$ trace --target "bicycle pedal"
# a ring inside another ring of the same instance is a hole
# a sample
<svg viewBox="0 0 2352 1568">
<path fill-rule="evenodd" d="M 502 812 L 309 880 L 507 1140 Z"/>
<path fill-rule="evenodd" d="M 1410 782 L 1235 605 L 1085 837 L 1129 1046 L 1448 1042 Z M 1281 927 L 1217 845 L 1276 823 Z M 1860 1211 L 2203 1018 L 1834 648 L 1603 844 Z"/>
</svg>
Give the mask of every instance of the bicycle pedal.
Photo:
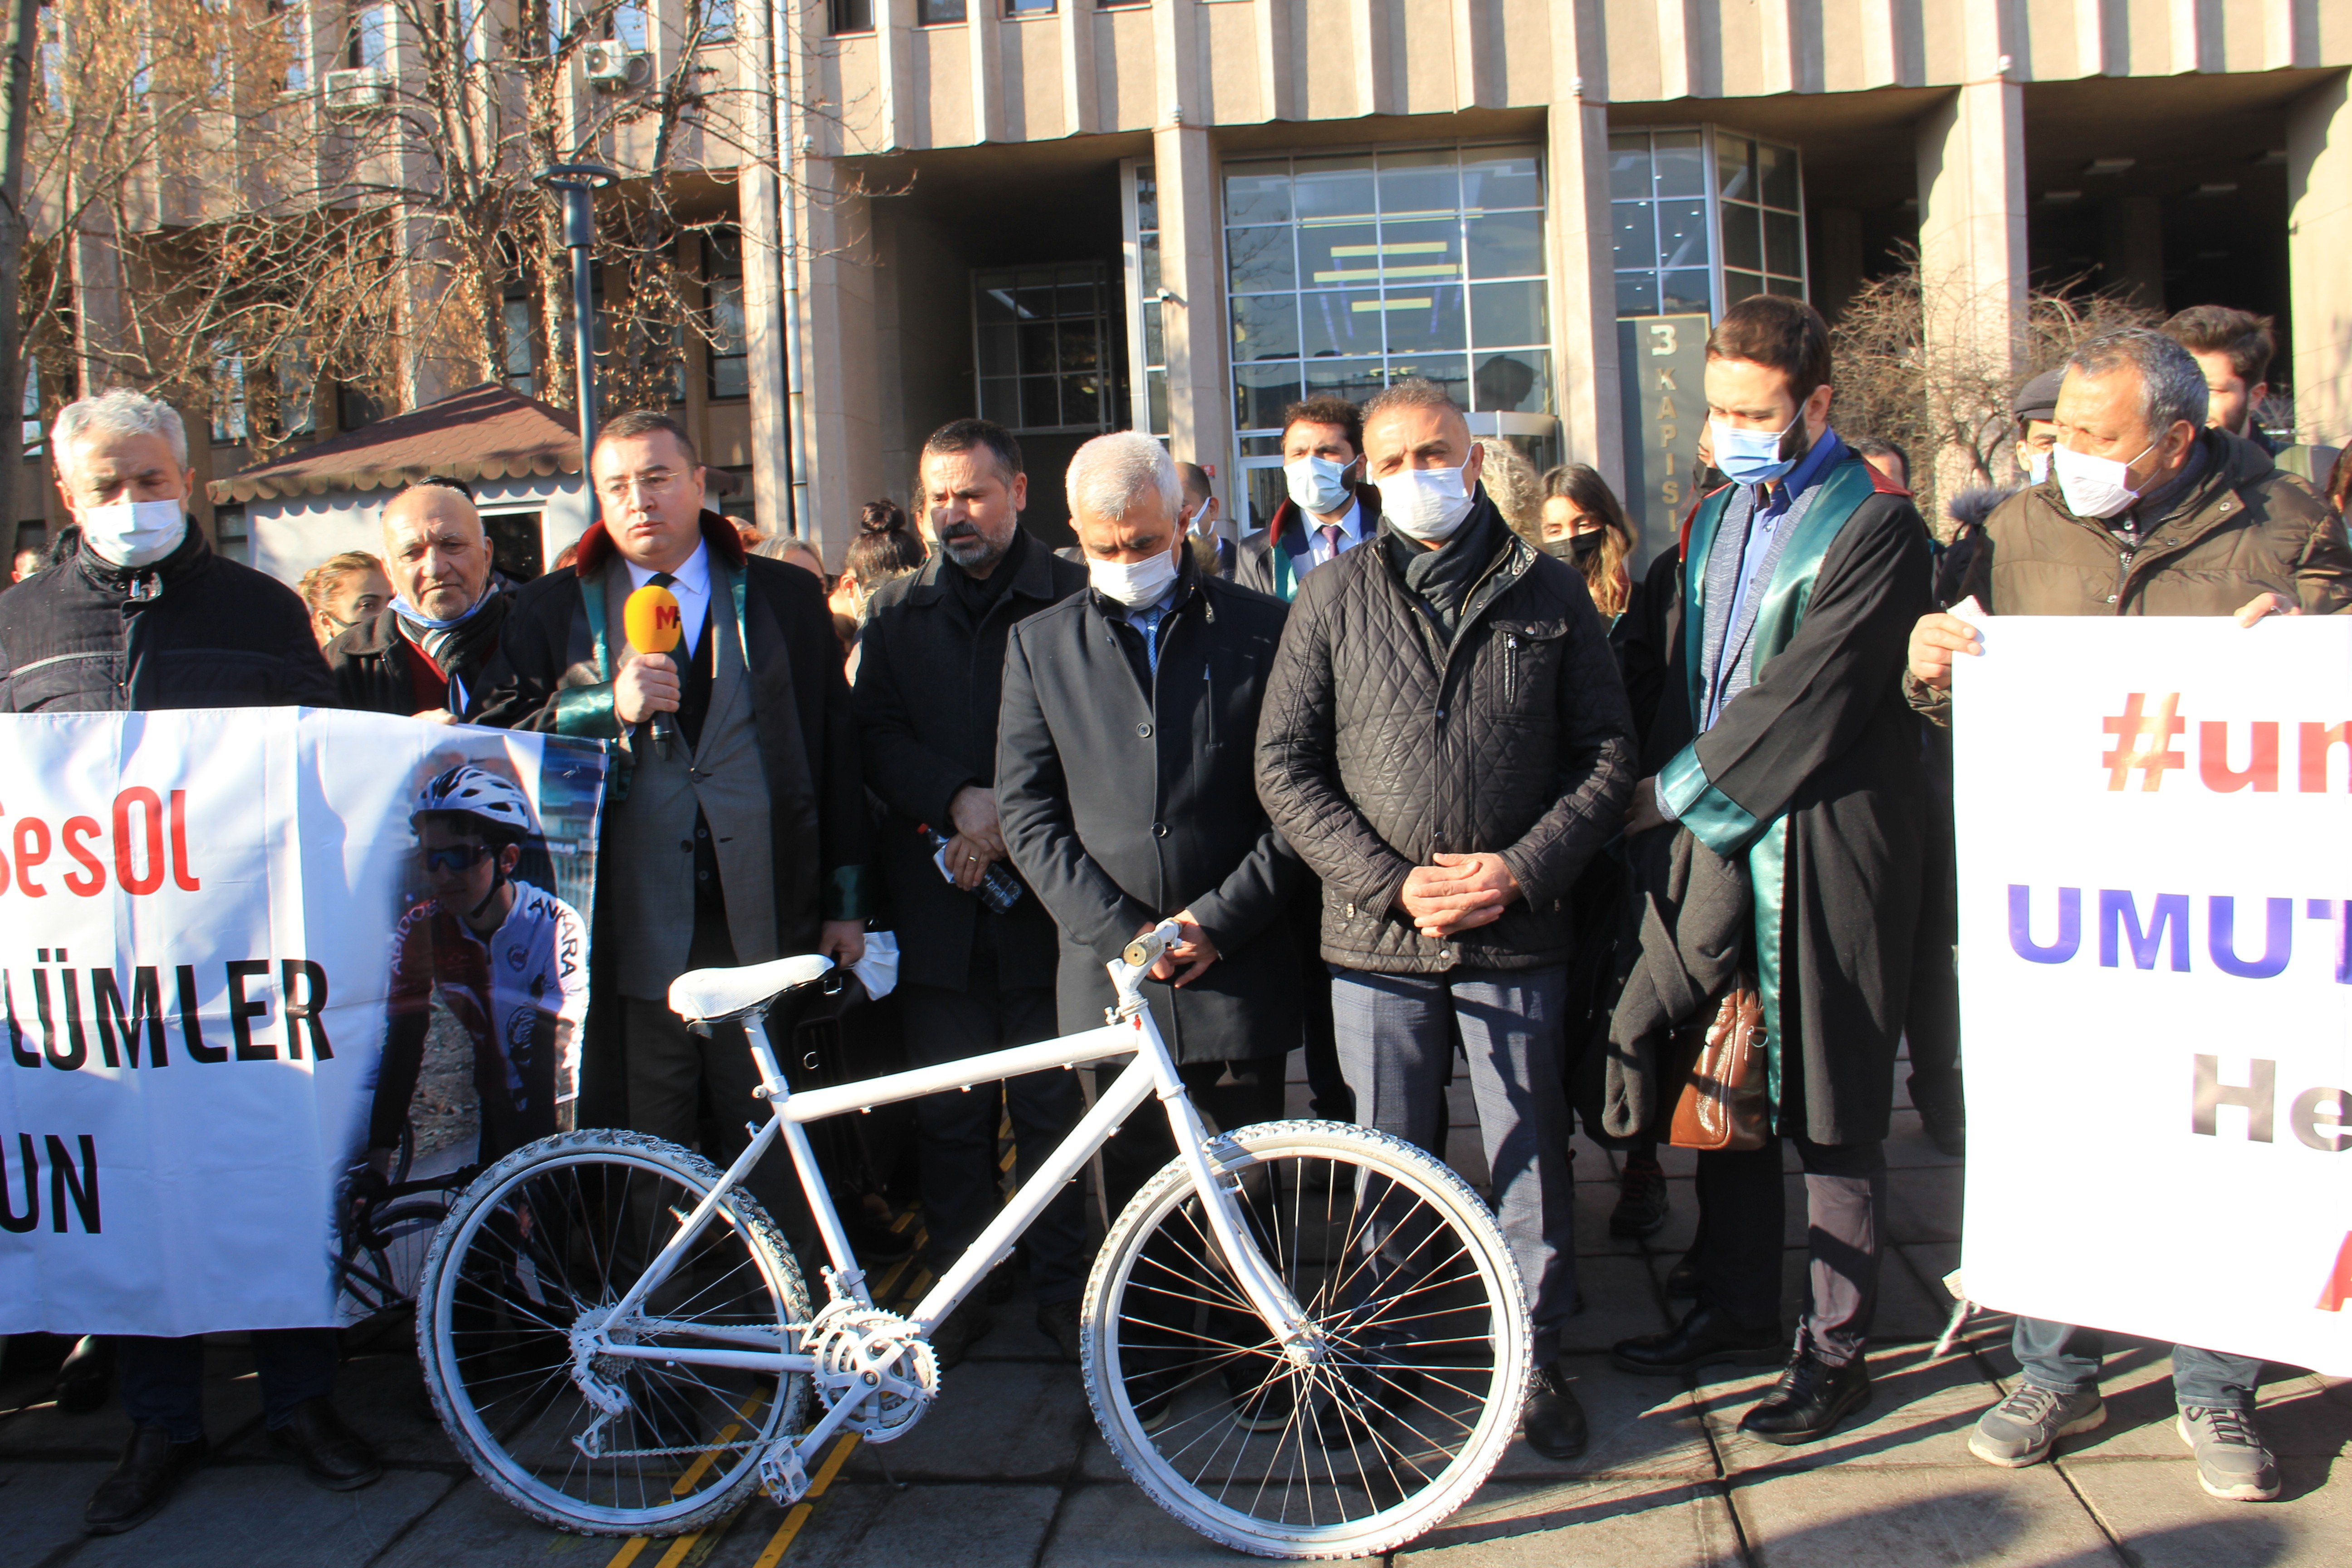
<svg viewBox="0 0 2352 1568">
<path fill-rule="evenodd" d="M 762 1457 L 759 1466 L 760 1484 L 763 1491 L 781 1506 L 788 1507 L 799 1501 L 809 1490 L 811 1483 L 795 1446 L 787 1440 L 772 1447 Z"/>
</svg>

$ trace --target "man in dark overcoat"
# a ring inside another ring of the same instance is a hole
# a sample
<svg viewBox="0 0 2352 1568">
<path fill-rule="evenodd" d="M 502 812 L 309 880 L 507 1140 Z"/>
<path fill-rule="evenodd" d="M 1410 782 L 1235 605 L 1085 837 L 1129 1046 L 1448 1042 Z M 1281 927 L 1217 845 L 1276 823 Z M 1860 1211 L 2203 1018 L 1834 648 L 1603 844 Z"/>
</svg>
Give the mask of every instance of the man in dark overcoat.
<svg viewBox="0 0 2352 1568">
<path fill-rule="evenodd" d="M 1659 721 L 1689 724 L 1692 737 L 1635 790 L 1629 836 L 1676 822 L 1717 856 L 1745 865 L 1754 897 L 1748 963 L 1763 994 L 1773 1135 L 1753 1151 L 1701 1152 L 1696 1181 L 1702 1213 L 1698 1304 L 1673 1331 L 1620 1342 L 1612 1357 L 1623 1370 L 1675 1375 L 1706 1364 L 1787 1363 L 1780 1385 L 1743 1417 L 1743 1427 L 1768 1441 L 1800 1444 L 1826 1435 L 1870 1398 L 1863 1351 L 1875 1301 L 1885 1196 L 1885 1139 L 1912 966 L 1923 853 L 1919 738 L 1899 683 L 1908 629 L 1929 598 L 1928 537 L 1907 495 L 1842 444 L 1827 423 L 1832 392 L 1826 326 L 1807 304 L 1759 295 L 1734 305 L 1709 338 L 1706 377 L 1714 460 L 1734 481 L 1705 500 L 1693 517 L 1685 563 L 1683 635 L 1668 679 L 1688 700 Z M 1812 1253 L 1807 1295 L 1792 1353 L 1780 1330 L 1781 1137 L 1792 1139 L 1805 1168 Z"/>
<path fill-rule="evenodd" d="M 1285 618 L 1279 602 L 1201 573 L 1174 522 L 1174 466 L 1156 440 L 1125 432 L 1092 440 L 1073 459 L 1067 489 L 1092 578 L 1089 589 L 1017 626 L 1008 647 L 999 742 L 998 801 L 1013 861 L 1059 926 L 1058 1014 L 1065 1034 L 1096 1027 L 1116 994 L 1105 966 L 1134 937 L 1173 917 L 1184 937 L 1143 990 L 1204 1119 L 1218 1129 L 1277 1119 L 1283 1110 L 1286 1052 L 1298 1042 L 1299 965 L 1277 919 L 1307 874 L 1256 799 L 1253 750 L 1265 683 Z M 1133 1121 L 1106 1152 L 1114 1209 L 1174 1152 L 1157 1111 Z"/>
<path fill-rule="evenodd" d="M 1056 1037 L 1053 921 L 1027 890 L 1001 912 L 984 901 L 983 879 L 1007 858 L 994 786 L 1000 687 L 1013 625 L 1085 586 L 1087 573 L 1020 528 L 1027 482 L 1018 442 L 993 422 L 961 418 L 931 433 L 918 466 L 926 527 L 937 548 L 921 571 L 882 585 L 870 604 L 855 698 L 869 788 L 885 808 L 877 848 L 901 949 L 900 994 L 909 1065 L 925 1066 Z M 919 1152 L 929 1258 L 936 1268 L 952 1261 L 996 1214 L 998 1098 L 992 1086 L 917 1100 Z M 1051 1203 L 1024 1236 L 1039 1326 L 1072 1363 L 1079 1359 L 1078 1305 L 1090 1259 L 1075 1183 Z M 1004 1083 L 1003 1103 L 1014 1132 L 1018 1177 L 1025 1183 L 1084 1111 L 1074 1074 L 1057 1070 L 1023 1075 Z M 932 1335 L 941 1367 L 952 1366 L 992 1321 L 987 1291 L 973 1293 Z"/>
</svg>

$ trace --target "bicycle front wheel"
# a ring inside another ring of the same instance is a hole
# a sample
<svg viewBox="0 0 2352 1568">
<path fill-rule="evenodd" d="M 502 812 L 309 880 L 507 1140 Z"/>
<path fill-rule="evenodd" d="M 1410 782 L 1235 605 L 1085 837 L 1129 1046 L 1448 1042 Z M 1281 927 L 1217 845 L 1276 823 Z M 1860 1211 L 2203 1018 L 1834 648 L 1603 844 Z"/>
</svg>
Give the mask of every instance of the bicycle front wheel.
<svg viewBox="0 0 2352 1568">
<path fill-rule="evenodd" d="M 1084 1314 L 1084 1373 L 1091 1404 L 1109 1447 L 1144 1491 L 1191 1528 L 1225 1545 L 1269 1558 L 1339 1558 L 1387 1552 L 1433 1528 L 1477 1489 L 1512 1440 L 1530 1373 L 1529 1321 L 1518 1273 L 1493 1216 L 1462 1177 L 1424 1152 L 1389 1134 L 1328 1122 L 1296 1121 L 1241 1128 L 1231 1138 L 1247 1155 L 1237 1196 L 1252 1236 L 1325 1340 L 1323 1359 L 1307 1367 L 1290 1363 L 1245 1300 L 1213 1237 L 1189 1170 L 1171 1162 L 1139 1192 L 1113 1226 L 1090 1279 Z"/>
<path fill-rule="evenodd" d="M 699 1364 L 689 1359 L 596 1358 L 587 1373 L 627 1399 L 617 1415 L 598 1407 L 575 1379 L 569 1331 L 579 1318 L 614 1308 L 721 1178 L 710 1162 L 658 1138 L 622 1131 L 580 1131 L 540 1140 L 491 1166 L 461 1196 L 434 1242 L 418 1288 L 417 1342 L 428 1387 L 446 1431 L 486 1484 L 535 1518 L 563 1530 L 593 1534 L 673 1534 L 702 1527 L 726 1513 L 757 1480 L 760 1455 L 803 1425 L 808 1374 Z M 739 1187 L 716 1209 L 673 1272 L 613 1334 L 618 1342 L 692 1352 L 792 1347 L 792 1331 L 810 1319 L 805 1289 L 791 1250 L 757 1201 Z"/>
</svg>

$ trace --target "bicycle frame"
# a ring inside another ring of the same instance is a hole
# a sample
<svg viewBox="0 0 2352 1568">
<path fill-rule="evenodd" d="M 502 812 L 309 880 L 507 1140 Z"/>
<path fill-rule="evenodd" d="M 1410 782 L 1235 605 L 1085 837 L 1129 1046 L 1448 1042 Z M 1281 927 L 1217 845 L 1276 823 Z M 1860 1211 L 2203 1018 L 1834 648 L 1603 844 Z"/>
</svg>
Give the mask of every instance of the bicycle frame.
<svg viewBox="0 0 2352 1568">
<path fill-rule="evenodd" d="M 1239 1182 L 1225 1162 L 1246 1160 L 1238 1149 L 1218 1152 L 1190 1098 L 1139 989 L 1144 973 L 1175 935 L 1169 922 L 1128 950 L 1143 963 L 1117 960 L 1108 966 L 1120 998 L 1105 1026 L 1060 1038 L 795 1095 L 780 1071 L 765 1027 L 765 1005 L 742 1016 L 772 1116 L 618 1303 L 575 1332 L 575 1365 L 595 1356 L 782 1373 L 814 1371 L 814 1359 L 763 1329 L 720 1330 L 634 1317 L 644 1300 L 673 1272 L 730 1192 L 741 1184 L 779 1137 L 786 1144 L 833 1265 L 828 1273 L 832 1291 L 870 1308 L 873 1302 L 815 1160 L 805 1124 L 824 1118 L 1033 1072 L 1133 1057 L 1109 1089 L 907 1317 L 917 1332 L 927 1337 L 1013 1247 L 1018 1237 L 1133 1111 L 1154 1096 L 1161 1102 L 1180 1156 L 1189 1167 L 1216 1242 L 1249 1302 L 1297 1364 L 1320 1359 L 1320 1337 L 1246 1229 L 1234 1195 Z M 624 1323 L 632 1338 L 667 1331 L 777 1348 L 705 1349 L 614 1342 L 610 1331 Z M 858 1406 L 845 1399 L 792 1448 L 803 1464 Z"/>
</svg>

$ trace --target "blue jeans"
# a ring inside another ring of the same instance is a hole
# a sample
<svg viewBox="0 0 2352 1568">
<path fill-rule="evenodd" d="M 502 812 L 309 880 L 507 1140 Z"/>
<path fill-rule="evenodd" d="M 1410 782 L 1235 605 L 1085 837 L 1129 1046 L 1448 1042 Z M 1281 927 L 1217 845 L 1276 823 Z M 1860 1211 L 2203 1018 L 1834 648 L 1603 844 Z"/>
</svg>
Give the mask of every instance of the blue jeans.
<svg viewBox="0 0 2352 1568">
<path fill-rule="evenodd" d="M 174 1443 L 194 1442 L 204 1436 L 202 1402 L 205 1345 L 203 1336 L 174 1338 L 121 1336 L 117 1338 L 119 1391 L 125 1413 L 135 1424 L 162 1426 Z M 268 1426 L 272 1431 L 288 1426 L 297 1404 L 332 1393 L 339 1356 L 336 1334 L 331 1328 L 256 1331 L 249 1336 Z"/>
<path fill-rule="evenodd" d="M 2015 1320 L 2011 1343 L 2026 1382 L 2060 1394 L 2077 1393 L 2096 1387 L 2105 1349 L 2102 1331 L 2021 1316 Z M 2174 1390 L 2178 1406 L 2252 1410 L 2254 1405 L 2263 1363 L 2259 1359 L 2176 1344 L 2172 1352 Z"/>
<path fill-rule="evenodd" d="M 1339 1061 L 1355 1102 L 1357 1122 L 1436 1152 L 1445 1121 L 1444 1084 L 1457 1037 L 1465 1050 L 1500 1226 L 1530 1296 L 1534 1364 L 1540 1369 L 1557 1362 L 1561 1324 L 1573 1312 L 1576 1295 L 1569 1116 L 1559 1062 L 1567 973 L 1564 965 L 1519 972 L 1461 968 L 1439 974 L 1390 974 L 1333 967 L 1332 1002 Z"/>
</svg>

